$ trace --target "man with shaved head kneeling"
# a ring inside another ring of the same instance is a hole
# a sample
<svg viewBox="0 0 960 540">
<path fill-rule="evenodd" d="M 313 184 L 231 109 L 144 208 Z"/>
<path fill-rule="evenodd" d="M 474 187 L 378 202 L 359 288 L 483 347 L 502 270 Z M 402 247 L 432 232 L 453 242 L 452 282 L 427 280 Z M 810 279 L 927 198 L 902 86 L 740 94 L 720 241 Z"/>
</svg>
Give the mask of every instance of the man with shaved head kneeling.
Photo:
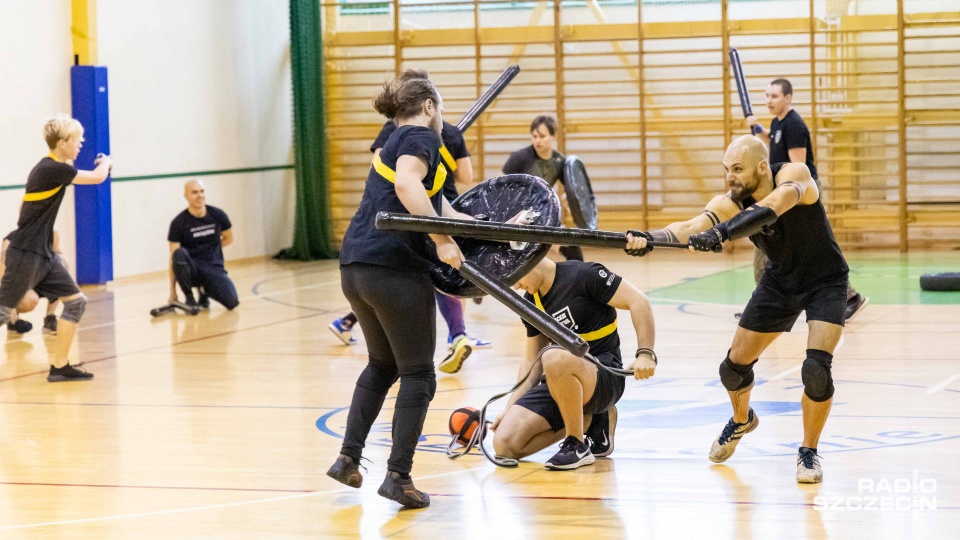
<svg viewBox="0 0 960 540">
<path fill-rule="evenodd" d="M 728 148 L 723 159 L 728 192 L 711 200 L 702 214 L 685 222 L 671 224 L 662 230 L 649 232 L 629 231 L 628 250 L 645 248 L 647 240 L 686 241 L 693 251 L 717 251 L 724 242 L 747 237 L 770 259 L 742 316 L 730 349 L 719 367 L 720 381 L 728 391 L 733 407 L 733 415 L 713 444 L 709 454 L 709 460 L 719 464 L 732 456 L 740 439 L 759 425 L 759 419 L 750 406 L 750 395 L 754 385 L 753 367 L 764 350 L 783 332 L 789 332 L 802 311 L 806 311 L 809 333 L 801 373 L 804 392 L 801 399 L 804 433 L 797 460 L 796 477 L 798 483 L 818 483 L 822 481 L 822 470 L 817 453 L 817 445 L 831 407 L 835 387 L 831 371 L 833 355 L 842 334 L 845 318 L 848 267 L 833 234 L 822 203 L 820 187 L 803 162 L 769 164 L 766 146 L 755 136 L 738 137 Z"/>
<path fill-rule="evenodd" d="M 560 451 L 545 463 L 546 468 L 553 470 L 571 470 L 594 463 L 596 457 L 608 457 L 614 449 L 613 438 L 617 421 L 616 404 L 625 390 L 625 380 L 551 343 L 540 331 L 524 321 L 527 332 L 526 355 L 518 374 L 522 383 L 510 396 L 507 407 L 498 416 L 491 427 L 495 432 L 493 443 L 496 454 L 504 458 L 521 459 L 562 440 Z M 600 264 L 573 260 L 559 263 L 544 258 L 535 268 L 517 282 L 515 288 L 525 291 L 525 298 L 564 326 L 574 331 L 589 344 L 589 353 L 606 367 L 622 368 L 620 336 L 617 327 L 617 308 L 629 311 L 639 347 L 630 366 L 636 379 L 646 379 L 654 375 L 657 363 L 654 351 L 654 324 L 652 311 L 646 296 L 626 280 Z"/>
<path fill-rule="evenodd" d="M 170 278 L 170 304 L 178 301 L 176 287 L 178 283 L 184 293 L 187 305 L 209 308 L 209 298 L 217 301 L 231 311 L 239 304 L 237 292 L 225 269 L 222 249 L 233 242 L 232 225 L 226 213 L 220 209 L 206 204 L 204 183 L 194 180 L 186 183 L 184 187 L 184 196 L 188 203 L 188 208 L 176 216 L 170 226 L 168 237 L 171 255 Z M 194 295 L 193 288 L 199 289 L 199 298 Z"/>
</svg>

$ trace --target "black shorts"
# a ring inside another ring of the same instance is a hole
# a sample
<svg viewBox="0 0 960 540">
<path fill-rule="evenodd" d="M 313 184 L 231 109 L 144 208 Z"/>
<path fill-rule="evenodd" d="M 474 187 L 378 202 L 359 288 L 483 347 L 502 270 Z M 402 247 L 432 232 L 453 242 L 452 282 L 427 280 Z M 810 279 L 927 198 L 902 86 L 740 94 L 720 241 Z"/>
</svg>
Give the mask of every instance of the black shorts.
<svg viewBox="0 0 960 540">
<path fill-rule="evenodd" d="M 29 290 L 35 290 L 38 295 L 52 301 L 79 293 L 80 291 L 76 283 L 62 264 L 58 257 L 49 258 L 30 252 L 26 252 L 10 247 L 7 251 L 5 257 L 6 267 L 0 283 L 0 305 L 10 308 L 14 308 Z"/>
<path fill-rule="evenodd" d="M 847 292 L 847 278 L 818 285 L 811 290 L 798 294 L 788 292 L 765 272 L 761 277 L 744 311 L 739 323 L 739 327 L 756 332 L 767 333 L 790 332 L 801 312 L 805 310 L 807 314 L 807 321 L 816 320 L 844 326 Z"/>
<path fill-rule="evenodd" d="M 596 387 L 592 397 L 584 406 L 583 411 L 585 415 L 593 415 L 601 413 L 615 405 L 623 395 L 625 388 L 625 378 L 595 367 L 598 371 Z M 526 392 L 515 403 L 541 416 L 547 420 L 555 433 L 565 428 L 558 405 L 551 396 L 544 375 L 539 383 Z M 621 368 L 622 364 L 618 354 L 610 353 L 605 353 L 596 357 L 602 364 L 609 367 Z"/>
</svg>

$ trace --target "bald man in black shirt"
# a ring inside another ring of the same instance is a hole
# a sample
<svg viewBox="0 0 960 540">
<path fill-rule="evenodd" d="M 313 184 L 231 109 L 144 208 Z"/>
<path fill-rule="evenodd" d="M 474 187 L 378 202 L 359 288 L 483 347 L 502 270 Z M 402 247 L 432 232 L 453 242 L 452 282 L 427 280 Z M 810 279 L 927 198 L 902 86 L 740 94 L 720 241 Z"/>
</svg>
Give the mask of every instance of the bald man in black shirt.
<svg viewBox="0 0 960 540">
<path fill-rule="evenodd" d="M 833 401 L 832 359 L 843 331 L 848 267 L 834 236 L 821 201 L 819 187 L 804 163 L 769 163 L 766 145 L 753 135 L 737 138 L 727 149 L 723 162 L 728 192 L 711 200 L 702 214 L 687 221 L 668 225 L 664 230 L 649 232 L 629 231 L 627 253 L 639 256 L 647 252 L 646 241 L 666 239 L 686 241 L 693 250 L 714 251 L 726 241 L 748 237 L 770 259 L 743 314 L 729 350 L 719 369 L 720 381 L 728 391 L 733 407 L 733 415 L 711 447 L 708 459 L 719 464 L 732 456 L 740 439 L 759 425 L 758 417 L 750 406 L 750 395 L 754 385 L 753 367 L 762 353 L 784 332 L 790 332 L 801 312 L 806 311 L 809 331 L 806 353 L 801 372 L 804 391 L 801 401 L 803 416 L 803 440 L 798 452 L 796 478 L 798 483 L 820 483 L 823 475 L 817 452 L 817 445 Z"/>
</svg>

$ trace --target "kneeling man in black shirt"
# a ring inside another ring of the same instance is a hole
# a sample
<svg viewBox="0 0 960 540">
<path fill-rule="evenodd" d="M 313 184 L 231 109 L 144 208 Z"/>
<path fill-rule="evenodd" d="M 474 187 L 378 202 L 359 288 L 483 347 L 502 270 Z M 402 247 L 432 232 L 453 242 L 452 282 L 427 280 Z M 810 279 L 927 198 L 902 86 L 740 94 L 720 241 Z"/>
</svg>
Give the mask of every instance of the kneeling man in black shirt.
<svg viewBox="0 0 960 540">
<path fill-rule="evenodd" d="M 517 459 L 533 454 L 563 439 L 560 451 L 545 463 L 548 469 L 570 470 L 594 463 L 596 457 L 607 457 L 613 450 L 613 436 L 617 419 L 615 405 L 625 390 L 624 378 L 602 370 L 592 363 L 550 343 L 547 337 L 524 321 L 528 335 L 525 360 L 520 367 L 519 377 L 524 377 L 533 365 L 533 371 L 511 395 L 507 406 L 491 426 L 496 433 L 493 443 L 496 455 Z M 653 376 L 657 361 L 654 352 L 654 326 L 652 310 L 646 296 L 630 283 L 600 264 L 580 261 L 555 262 L 545 259 L 517 283 L 516 288 L 526 291 L 525 298 L 589 343 L 589 353 L 607 367 L 621 368 L 620 338 L 617 328 L 617 309 L 629 310 L 637 336 L 639 348 L 631 365 L 638 380 Z M 585 423 L 590 429 L 584 432 Z"/>
<path fill-rule="evenodd" d="M 230 310 L 234 309 L 239 303 L 237 292 L 225 269 L 222 249 L 233 242 L 232 225 L 226 213 L 220 209 L 205 203 L 205 185 L 199 181 L 190 181 L 185 184 L 184 195 L 189 207 L 174 218 L 170 226 L 168 237 L 171 255 L 170 278 L 170 303 L 178 301 L 176 287 L 178 283 L 184 292 L 187 304 L 208 308 L 210 299 L 216 300 Z M 200 288 L 199 300 L 194 296 L 193 287 Z"/>
</svg>

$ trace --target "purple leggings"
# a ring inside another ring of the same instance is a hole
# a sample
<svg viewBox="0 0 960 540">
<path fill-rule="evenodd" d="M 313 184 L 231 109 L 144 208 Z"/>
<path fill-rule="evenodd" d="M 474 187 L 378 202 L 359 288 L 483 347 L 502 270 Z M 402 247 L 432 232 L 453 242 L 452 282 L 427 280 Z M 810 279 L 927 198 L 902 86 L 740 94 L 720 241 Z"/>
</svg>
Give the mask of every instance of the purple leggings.
<svg viewBox="0 0 960 540">
<path fill-rule="evenodd" d="M 436 300 L 440 313 L 446 322 L 448 327 L 448 337 L 452 339 L 460 335 L 465 334 L 465 326 L 463 309 L 462 304 L 460 299 L 443 294 L 439 292 L 435 291 Z"/>
</svg>

